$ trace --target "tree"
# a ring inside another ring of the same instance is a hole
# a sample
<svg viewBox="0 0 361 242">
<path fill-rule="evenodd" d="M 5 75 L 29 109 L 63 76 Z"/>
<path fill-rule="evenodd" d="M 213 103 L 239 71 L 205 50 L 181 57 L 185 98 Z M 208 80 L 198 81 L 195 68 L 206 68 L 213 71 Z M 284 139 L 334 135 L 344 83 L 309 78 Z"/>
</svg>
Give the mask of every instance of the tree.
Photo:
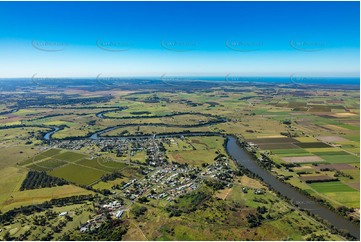
<svg viewBox="0 0 361 242">
<path fill-rule="evenodd" d="M 145 203 L 149 202 L 148 198 L 146 197 L 141 197 L 137 200 L 141 203 Z"/>
<path fill-rule="evenodd" d="M 12 240 L 12 236 L 11 238 L 10 233 L 8 230 L 4 235 L 3 237 L 4 241 L 8 241 Z"/>
</svg>

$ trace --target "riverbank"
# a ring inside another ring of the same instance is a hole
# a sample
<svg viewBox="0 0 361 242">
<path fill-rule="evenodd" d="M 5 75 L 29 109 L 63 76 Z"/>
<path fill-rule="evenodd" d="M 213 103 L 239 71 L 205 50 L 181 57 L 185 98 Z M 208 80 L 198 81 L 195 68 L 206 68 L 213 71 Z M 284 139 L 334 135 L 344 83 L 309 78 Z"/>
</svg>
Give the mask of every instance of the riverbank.
<svg viewBox="0 0 361 242">
<path fill-rule="evenodd" d="M 360 229 L 358 225 L 352 223 L 348 220 L 343 217 L 304 195 L 288 184 L 283 183 L 267 171 L 260 167 L 256 161 L 240 146 L 238 141 L 235 137 L 231 136 L 227 136 L 227 140 L 226 147 L 228 154 L 240 165 L 244 167 L 251 172 L 259 177 L 274 190 L 291 201 L 301 209 L 305 210 L 314 215 L 316 215 L 325 220 L 335 227 L 340 230 L 344 230 L 348 231 L 351 235 L 359 240 L 360 238 Z"/>
</svg>

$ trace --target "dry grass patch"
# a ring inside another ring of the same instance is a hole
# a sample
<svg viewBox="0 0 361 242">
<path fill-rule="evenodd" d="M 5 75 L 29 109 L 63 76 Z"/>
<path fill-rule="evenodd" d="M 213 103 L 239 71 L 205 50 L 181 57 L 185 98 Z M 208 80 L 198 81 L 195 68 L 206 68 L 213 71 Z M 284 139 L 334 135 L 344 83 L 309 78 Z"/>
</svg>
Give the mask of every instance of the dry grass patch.
<svg viewBox="0 0 361 242">
<path fill-rule="evenodd" d="M 240 180 L 241 185 L 249 187 L 258 189 L 266 187 L 263 185 L 258 181 L 254 179 L 252 179 L 246 176 L 242 176 Z"/>
<path fill-rule="evenodd" d="M 323 127 L 336 131 L 348 131 L 348 129 L 335 125 L 334 125 L 328 124 L 330 125 L 322 125 Z"/>
<path fill-rule="evenodd" d="M 360 182 L 356 182 L 352 183 L 347 183 L 347 185 L 351 187 L 360 191 Z"/>
<path fill-rule="evenodd" d="M 350 141 L 342 137 L 336 136 L 319 136 L 317 137 L 315 137 L 323 142 L 345 142 Z"/>
<path fill-rule="evenodd" d="M 289 163 L 302 163 L 317 162 L 324 161 L 321 157 L 317 156 L 302 156 L 298 157 L 282 157 L 281 159 L 286 162 Z"/>
<path fill-rule="evenodd" d="M 304 175 L 300 177 L 301 180 L 305 182 L 309 182 L 322 181 L 331 181 L 335 179 L 335 178 L 327 176 L 328 175 L 316 175 L 318 176 L 312 175 Z"/>
<path fill-rule="evenodd" d="M 220 190 L 216 192 L 215 196 L 218 198 L 225 200 L 230 192 L 232 191 L 232 188 L 228 188 L 226 189 Z"/>
<path fill-rule="evenodd" d="M 352 113 L 343 112 L 341 113 L 334 113 L 329 115 L 336 117 L 342 117 L 340 118 L 344 117 L 347 117 L 356 116 L 356 114 Z"/>
<path fill-rule="evenodd" d="M 92 194 L 93 192 L 84 189 L 73 185 L 65 185 L 61 186 L 49 188 L 45 188 L 37 189 L 22 191 L 13 192 L 9 198 L 0 205 L 2 211 L 6 211 L 17 207 L 36 204 L 39 204 L 43 202 L 48 201 L 54 198 L 60 198 L 78 195 L 83 195 Z"/>
</svg>

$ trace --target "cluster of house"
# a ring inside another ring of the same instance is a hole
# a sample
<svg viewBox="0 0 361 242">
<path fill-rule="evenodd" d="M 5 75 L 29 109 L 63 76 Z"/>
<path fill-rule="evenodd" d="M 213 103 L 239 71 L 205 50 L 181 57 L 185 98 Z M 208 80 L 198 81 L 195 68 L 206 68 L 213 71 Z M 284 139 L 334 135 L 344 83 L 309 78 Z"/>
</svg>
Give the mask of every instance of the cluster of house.
<svg viewBox="0 0 361 242">
<path fill-rule="evenodd" d="M 116 218 L 121 218 L 124 212 L 123 207 L 124 203 L 117 200 L 115 200 L 107 203 L 101 204 L 99 205 L 98 214 L 94 218 L 90 219 L 84 224 L 83 224 L 79 227 L 79 231 L 83 233 L 85 233 L 93 230 L 100 227 L 103 222 L 107 219 L 106 213 L 108 213 Z"/>
<path fill-rule="evenodd" d="M 175 139 L 167 138 L 148 138 L 128 139 L 123 138 L 119 139 L 101 139 L 93 140 L 89 139 L 81 140 L 55 141 L 58 143 L 52 145 L 57 148 L 74 149 L 80 149 L 86 146 L 89 149 L 93 149 L 95 156 L 99 152 L 113 152 L 116 150 L 118 156 L 126 155 L 133 156 L 140 152 L 146 152 L 146 162 L 149 166 L 144 166 L 143 173 L 145 176 L 141 179 L 132 179 L 121 185 L 119 196 L 133 201 L 139 198 L 162 199 L 166 200 L 170 202 L 182 195 L 194 190 L 197 190 L 202 183 L 207 179 L 217 180 L 223 184 L 230 186 L 234 177 L 234 173 L 229 164 L 228 158 L 225 155 L 219 154 L 214 162 L 210 165 L 206 164 L 201 167 L 196 167 L 174 162 L 166 162 L 167 157 L 164 144 L 173 145 Z M 98 215 L 92 219 L 89 220 L 79 228 L 81 232 L 86 232 L 91 231 L 99 227 L 109 214 L 115 218 L 122 218 L 125 209 L 123 203 L 115 200 L 113 201 L 99 205 Z"/>
<path fill-rule="evenodd" d="M 166 199 L 167 201 L 171 201 L 180 196 L 190 191 L 197 189 L 204 180 L 210 178 L 217 179 L 230 185 L 231 185 L 235 174 L 229 165 L 226 157 L 220 157 L 215 163 L 204 168 L 185 166 L 177 163 L 165 164 L 156 168 L 141 180 L 132 179 L 121 187 L 124 197 L 129 199 L 134 200 L 142 196 L 146 196 L 152 199 Z"/>
<path fill-rule="evenodd" d="M 75 150 L 81 150 L 83 147 L 89 150 L 95 155 L 101 155 L 100 152 L 107 152 L 116 153 L 118 157 L 133 157 L 139 152 L 146 151 L 146 162 L 153 166 L 157 166 L 163 163 L 166 159 L 165 150 L 163 147 L 163 143 L 170 143 L 170 140 L 167 138 L 115 138 L 108 139 L 90 139 L 68 140 L 57 141 L 57 140 L 52 141 L 52 147 L 57 148 Z"/>
<path fill-rule="evenodd" d="M 168 197 L 169 195 L 176 196 L 182 194 L 189 188 L 193 190 L 197 188 L 196 181 L 189 176 L 189 173 L 194 173 L 197 168 L 189 167 L 181 167 L 176 164 L 168 164 L 157 168 L 143 179 L 138 181 L 134 179 L 123 185 L 122 188 L 125 197 L 129 199 L 133 200 L 141 196 L 147 196 L 153 199 L 162 199 Z"/>
<path fill-rule="evenodd" d="M 248 193 L 248 190 L 253 189 L 254 194 L 259 195 L 265 194 L 266 192 L 267 191 L 263 188 L 260 189 L 256 188 L 242 187 L 242 189 L 241 189 L 243 193 Z"/>
<path fill-rule="evenodd" d="M 52 140 L 51 143 L 52 147 L 57 148 L 76 150 L 81 150 L 79 149 L 86 148 L 92 150 L 95 152 L 103 151 L 107 151 L 115 149 L 123 150 L 128 149 L 128 142 L 130 142 L 126 139 L 77 139 L 75 140 Z"/>
<path fill-rule="evenodd" d="M 214 163 L 206 167 L 200 174 L 204 177 L 209 177 L 218 179 L 223 182 L 227 182 L 229 186 L 233 181 L 234 176 L 234 172 L 232 168 L 230 167 L 228 159 L 224 156 L 220 156 Z"/>
<path fill-rule="evenodd" d="M 83 233 L 84 233 L 95 230 L 96 229 L 100 227 L 102 223 L 106 220 L 106 218 L 105 214 L 100 214 L 89 220 L 84 224 L 79 227 L 79 231 Z"/>
</svg>

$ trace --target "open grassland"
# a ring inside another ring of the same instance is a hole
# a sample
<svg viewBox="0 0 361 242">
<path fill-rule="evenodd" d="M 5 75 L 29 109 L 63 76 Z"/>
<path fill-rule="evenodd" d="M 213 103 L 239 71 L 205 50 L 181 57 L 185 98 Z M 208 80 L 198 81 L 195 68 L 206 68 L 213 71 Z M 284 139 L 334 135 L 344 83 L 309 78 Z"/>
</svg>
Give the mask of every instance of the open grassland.
<svg viewBox="0 0 361 242">
<path fill-rule="evenodd" d="M 248 193 L 243 193 L 240 189 L 244 186 L 237 183 L 231 188 L 222 191 L 224 199 L 217 199 L 218 193 L 213 196 L 207 196 L 206 194 L 212 195 L 207 190 L 202 189 L 203 195 L 195 194 L 178 199 L 176 206 L 183 208 L 190 208 L 199 203 L 201 208 L 194 211 L 187 212 L 178 217 L 169 217 L 167 212 L 163 209 L 169 205 L 151 201 L 150 204 L 142 204 L 142 206 L 146 206 L 148 210 L 143 216 L 136 218 L 130 212 L 127 217 L 131 222 L 132 225 L 128 231 L 124 239 L 129 240 L 238 240 L 282 240 L 286 239 L 301 240 L 305 240 L 312 233 L 321 235 L 330 240 L 336 240 L 341 238 L 331 234 L 320 224 L 314 220 L 307 217 L 299 211 L 292 211 L 290 206 L 270 192 L 262 195 L 255 195 L 251 187 Z M 254 213 L 259 206 L 264 206 L 272 219 L 267 219 L 263 221 L 261 225 L 253 228 L 249 227 L 247 220 L 248 215 Z M 247 177 L 243 182 L 248 185 L 254 184 L 257 187 L 264 187 L 256 181 Z M 135 206 L 141 206 L 136 203 Z"/>
<path fill-rule="evenodd" d="M 175 139 L 170 139 L 170 144 L 165 143 L 164 146 L 167 150 L 168 152 L 181 151 L 189 151 L 194 150 L 193 146 L 190 143 L 190 142 L 185 139 L 179 139 L 173 138 Z"/>
<path fill-rule="evenodd" d="M 247 85 L 237 88 L 231 86 L 206 89 L 152 93 L 148 92 L 136 93 L 113 90 L 101 91 L 97 90 L 63 89 L 65 95 L 71 95 L 70 103 L 60 103 L 67 97 L 55 91 L 40 90 L 29 98 L 16 93 L 18 100 L 26 99 L 29 104 L 17 112 L 0 116 L 0 127 L 19 124 L 44 126 L 2 129 L 0 135 L 1 170 L 4 174 L 0 178 L 0 210 L 43 202 L 53 198 L 85 194 L 90 192 L 73 185 L 24 191 L 18 191 L 28 169 L 43 170 L 52 175 L 63 178 L 79 185 L 91 185 L 96 189 L 108 189 L 135 178 L 142 179 L 139 167 L 115 161 L 123 159 L 145 161 L 145 151 L 138 152 L 133 156 L 115 158 L 115 153 L 102 152 L 97 155 L 113 157 L 114 161 L 94 158 L 89 155 L 52 149 L 39 154 L 48 144 L 41 140 L 42 132 L 49 131 L 50 126 L 67 125 L 64 129 L 54 133 L 53 138 L 65 138 L 88 135 L 110 127 L 123 126 L 102 135 L 118 136 L 183 132 L 216 132 L 236 135 L 244 140 L 249 140 L 257 144 L 256 152 L 268 154 L 280 167 L 272 167 L 273 173 L 314 196 L 329 201 L 334 207 L 343 206 L 359 208 L 359 167 L 359 151 L 360 147 L 359 122 L 359 90 L 320 90 L 316 91 L 291 87 L 274 86 L 258 87 Z M 130 228 L 124 239 L 135 240 L 308 240 L 311 234 L 321 235 L 328 240 L 345 240 L 340 237 L 331 234 L 320 224 L 280 199 L 257 180 L 242 176 L 230 187 L 217 192 L 204 189 L 206 196 L 184 197 L 177 203 L 151 199 L 150 203 L 140 204 L 136 199 L 123 216 L 130 222 Z M 206 161 L 211 163 L 219 151 L 223 154 L 223 138 L 207 137 L 187 137 L 183 139 L 176 138 L 169 144 L 164 144 L 169 160 L 199 166 Z M 88 220 L 92 209 L 82 208 L 82 213 L 76 214 L 63 231 L 68 232 Z M 268 209 L 260 226 L 250 228 L 246 217 L 262 206 Z M 125 178 L 105 182 L 99 181 L 101 176 L 119 169 Z M 315 177 L 334 178 L 338 170 L 338 181 L 308 184 L 301 180 Z M 170 216 L 166 208 L 170 205 L 180 206 L 185 211 L 179 216 Z M 110 94 L 111 98 L 107 101 L 75 102 L 77 98 L 105 97 Z M 133 206 L 144 206 L 149 209 L 144 215 L 136 218 L 132 212 Z M 191 126 L 215 120 L 214 116 L 224 117 L 227 122 L 198 127 Z M 16 225 L 10 228 L 11 234 L 18 234 L 26 227 L 17 221 Z M 42 109 L 43 97 L 33 103 L 39 93 L 54 101 Z M 35 234 L 40 235 L 51 231 L 50 225 L 43 228 L 37 227 Z M 0 104 L 1 110 L 11 110 L 7 106 L 16 106 L 17 100 L 11 100 L 8 105 Z M 300 167 L 285 167 L 289 161 L 301 161 Z M 93 147 L 84 148 L 80 151 L 95 156 Z M 255 195 L 254 189 L 266 189 L 265 195 Z M 331 166 L 324 170 L 320 170 L 321 164 Z M 322 161 L 308 158 L 304 157 L 320 157 Z M 175 113 L 185 113 L 177 116 L 167 116 Z M 42 237 L 35 236 L 28 238 L 38 240 Z M 15 167 L 18 162 L 25 167 Z M 63 208 L 57 208 L 56 212 L 61 212 Z M 190 127 L 178 127 L 186 124 Z M 248 192 L 242 192 L 245 186 Z M 187 208 L 196 208 L 193 212 Z M 65 207 L 66 211 L 74 209 Z M 119 111 L 119 107 L 127 108 Z M 54 239 L 60 239 L 57 234 Z"/>
<path fill-rule="evenodd" d="M 181 115 L 170 116 L 160 117 L 154 117 L 148 116 L 140 118 L 134 117 L 136 118 L 128 118 L 117 122 L 120 124 L 128 124 L 132 123 L 139 124 L 159 124 L 178 125 L 187 126 L 196 125 L 202 123 L 204 123 L 216 120 L 215 118 L 209 117 L 203 115 L 197 114 L 183 114 Z"/>
<path fill-rule="evenodd" d="M 145 163 L 146 153 L 145 151 L 139 151 L 141 152 L 137 152 L 133 155 L 135 156 L 131 156 L 131 160 L 133 161 L 142 162 L 140 163 Z"/>
<path fill-rule="evenodd" d="M 37 155 L 26 160 L 20 163 L 20 165 L 28 165 L 34 163 L 38 161 L 43 160 L 49 158 L 46 156 L 42 156 L 44 155 L 40 154 L 38 155 Z"/>
<path fill-rule="evenodd" d="M 52 138 L 59 139 L 67 138 L 72 137 L 78 137 L 78 136 L 82 137 L 86 137 L 90 132 L 91 131 L 84 130 L 80 130 L 76 128 L 65 128 L 61 130 L 52 135 Z"/>
<path fill-rule="evenodd" d="M 0 143 L 1 145 L 20 144 L 24 144 L 29 141 L 35 142 L 38 141 L 36 137 L 40 135 L 40 132 L 43 132 L 49 130 L 48 128 L 30 127 L 23 127 L 21 128 L 17 128 L 7 129 L 1 130 L 0 135 Z"/>
<path fill-rule="evenodd" d="M 170 161 L 175 161 L 183 164 L 186 163 L 193 166 L 201 166 L 203 162 L 204 163 L 207 163 L 204 161 L 212 161 L 218 155 L 214 152 L 216 151 L 212 152 L 208 150 L 199 150 L 195 151 L 178 151 L 174 152 L 169 155 Z"/>
<path fill-rule="evenodd" d="M 14 166 L 24 160 L 29 159 L 39 152 L 39 151 L 30 146 L 20 145 L 9 146 L 0 146 L 1 159 L 0 160 L 0 169 L 2 169 L 10 166 Z"/>
<path fill-rule="evenodd" d="M 10 198 L 2 203 L 1 211 L 6 211 L 16 207 L 24 206 L 29 205 L 35 205 L 55 198 L 70 197 L 68 196 L 81 195 L 92 194 L 93 192 L 84 189 L 73 185 L 66 185 L 62 186 L 49 188 L 45 188 L 30 190 L 13 192 Z"/>
<path fill-rule="evenodd" d="M 2 208 L 3 204 L 11 198 L 15 192 L 19 191 L 22 182 L 25 178 L 27 173 L 26 169 L 15 167 L 8 167 L 2 169 L 2 174 L 0 177 L 0 210 L 2 210 Z"/>
<path fill-rule="evenodd" d="M 104 189 L 109 189 L 109 190 L 115 185 L 121 184 L 123 182 L 128 182 L 129 180 L 130 179 L 125 177 L 123 178 L 117 178 L 117 179 L 105 182 L 101 181 L 92 186 L 95 189 L 103 190 Z"/>
<path fill-rule="evenodd" d="M 162 124 L 156 125 L 145 125 L 139 124 L 141 125 L 132 126 L 128 126 L 119 128 L 106 132 L 100 136 L 126 136 L 144 134 L 149 134 L 171 133 L 192 132 L 207 132 L 211 131 L 209 126 L 195 127 L 171 127 L 163 126 Z"/>
<path fill-rule="evenodd" d="M 59 207 L 54 207 L 53 209 L 40 212 L 33 215 L 23 215 L 17 216 L 14 223 L 10 225 L 4 226 L 2 232 L 0 232 L 0 238 L 3 238 L 6 232 L 4 231 L 9 231 L 10 236 L 14 237 L 18 237 L 30 230 L 31 234 L 28 236 L 28 240 L 37 240 L 44 239 L 45 235 L 52 231 L 51 226 L 44 226 L 29 222 L 41 217 L 48 217 L 48 222 L 54 226 L 58 226 L 60 224 L 65 224 L 65 227 L 61 230 L 67 233 L 75 229 L 81 224 L 85 223 L 93 213 L 88 210 L 92 207 L 87 204 L 77 204 L 75 205 L 71 205 Z M 64 216 L 59 216 L 51 217 L 47 216 L 50 210 L 53 213 L 58 214 L 64 211 L 68 211 L 68 213 L 74 218 L 68 222 Z M 62 237 L 62 233 L 53 233 L 53 240 L 60 240 Z"/>
<path fill-rule="evenodd" d="M 188 163 L 189 165 L 200 166 L 204 163 L 214 161 L 214 159 L 218 154 L 219 152 L 223 150 L 224 138 L 212 136 L 213 137 L 190 137 L 183 140 L 181 139 L 175 139 L 171 141 L 170 145 L 165 145 L 170 161 L 175 161 L 181 163 Z"/>
<path fill-rule="evenodd" d="M 223 150 L 224 138 L 215 136 L 205 137 L 197 136 L 195 137 L 190 137 L 183 139 L 172 139 L 170 143 L 163 146 L 167 149 L 167 153 L 171 161 L 176 161 L 180 163 L 187 163 L 196 166 L 200 166 L 204 163 L 214 161 L 214 159 L 217 155 L 217 153 Z"/>
<path fill-rule="evenodd" d="M 207 150 L 213 149 L 220 150 L 224 149 L 223 145 L 225 141 L 224 138 L 219 137 L 215 136 L 212 136 L 208 137 L 193 137 L 186 139 L 190 141 L 192 145 L 196 150 L 203 149 L 209 149 Z"/>
</svg>

